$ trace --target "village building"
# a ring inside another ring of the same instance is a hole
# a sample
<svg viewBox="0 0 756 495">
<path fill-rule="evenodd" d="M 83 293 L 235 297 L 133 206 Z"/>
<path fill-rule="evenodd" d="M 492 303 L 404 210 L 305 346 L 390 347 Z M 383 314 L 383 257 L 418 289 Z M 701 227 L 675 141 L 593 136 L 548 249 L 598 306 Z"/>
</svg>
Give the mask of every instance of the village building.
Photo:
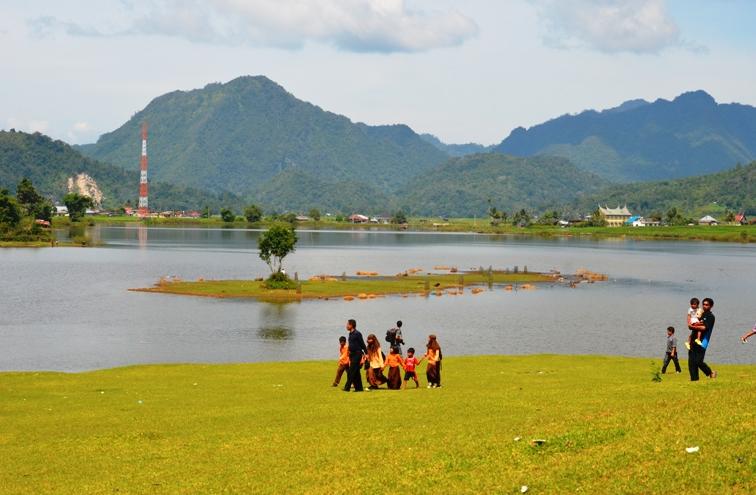
<svg viewBox="0 0 756 495">
<path fill-rule="evenodd" d="M 65 206 L 54 206 L 54 215 L 59 216 L 67 216 L 69 215 L 68 208 Z"/>
<path fill-rule="evenodd" d="M 635 215 L 637 216 L 632 216 L 624 223 L 627 225 L 635 227 L 645 227 L 645 223 L 642 216 L 639 216 Z"/>
<path fill-rule="evenodd" d="M 348 217 L 349 221 L 353 223 L 366 223 L 369 221 L 369 217 L 359 214 L 353 214 Z"/>
<path fill-rule="evenodd" d="M 698 220 L 698 224 L 701 225 L 710 225 L 708 226 L 714 225 L 718 225 L 718 221 L 713 217 L 709 215 L 707 215 Z"/>
<path fill-rule="evenodd" d="M 746 216 L 745 212 L 741 212 L 736 215 L 734 220 L 736 224 L 742 225 L 746 225 L 748 224 L 748 220 Z"/>
<path fill-rule="evenodd" d="M 599 211 L 606 221 L 608 226 L 613 227 L 618 227 L 624 225 L 632 216 L 626 205 L 620 209 L 619 205 L 615 208 L 603 207 L 599 205 Z"/>
</svg>

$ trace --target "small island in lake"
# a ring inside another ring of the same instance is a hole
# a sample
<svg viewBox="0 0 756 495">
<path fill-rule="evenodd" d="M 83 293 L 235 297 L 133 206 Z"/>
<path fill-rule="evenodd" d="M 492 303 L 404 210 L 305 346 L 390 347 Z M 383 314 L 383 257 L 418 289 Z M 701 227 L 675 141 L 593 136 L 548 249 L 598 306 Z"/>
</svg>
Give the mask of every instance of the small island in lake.
<svg viewBox="0 0 756 495">
<path fill-rule="evenodd" d="M 556 271 L 545 273 L 514 269 L 499 270 L 483 269 L 462 272 L 453 267 L 436 267 L 433 272 L 421 273 L 423 269 L 413 268 L 395 275 L 381 275 L 375 272 L 357 272 L 356 276 L 338 275 L 318 275 L 302 281 L 294 280 L 290 288 L 271 288 L 265 280 L 204 280 L 188 281 L 177 278 L 161 278 L 153 287 L 130 289 L 132 291 L 223 298 L 253 298 L 262 300 L 283 302 L 305 299 L 371 299 L 392 295 L 406 297 L 413 295 L 455 296 L 467 293 L 477 294 L 486 290 L 533 290 L 537 284 L 552 283 L 573 287 L 582 282 L 593 282 L 607 279 L 606 275 L 583 269 L 572 275 L 564 275 Z M 438 273 L 443 270 L 448 273 Z"/>
</svg>

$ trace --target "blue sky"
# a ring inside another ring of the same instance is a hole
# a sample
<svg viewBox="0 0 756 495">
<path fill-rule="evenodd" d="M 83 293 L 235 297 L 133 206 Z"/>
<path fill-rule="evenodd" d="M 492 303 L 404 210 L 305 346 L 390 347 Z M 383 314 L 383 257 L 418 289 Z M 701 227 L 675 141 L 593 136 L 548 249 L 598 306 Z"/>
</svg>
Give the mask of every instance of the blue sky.
<svg viewBox="0 0 756 495">
<path fill-rule="evenodd" d="M 248 74 L 265 74 L 300 98 L 367 124 L 407 123 L 417 132 L 431 132 L 447 142 L 499 142 L 516 126 L 530 126 L 562 114 L 611 107 L 631 98 L 671 98 L 686 90 L 705 89 L 721 102 L 756 103 L 756 2 L 741 0 L 292 0 L 116 0 L 24 1 L 0 0 L 0 65 L 2 72 L 0 98 L 0 128 L 37 130 L 72 143 L 93 142 L 102 133 L 115 129 L 156 96 L 177 89 L 191 89 Z"/>
</svg>

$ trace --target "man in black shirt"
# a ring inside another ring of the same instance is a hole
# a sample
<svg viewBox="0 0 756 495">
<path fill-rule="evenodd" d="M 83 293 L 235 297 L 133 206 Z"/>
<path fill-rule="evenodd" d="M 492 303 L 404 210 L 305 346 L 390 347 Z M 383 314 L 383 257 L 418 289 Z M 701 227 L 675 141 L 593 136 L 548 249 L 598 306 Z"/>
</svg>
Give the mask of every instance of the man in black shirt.
<svg viewBox="0 0 756 495">
<path fill-rule="evenodd" d="M 361 372 L 361 366 L 363 362 L 363 357 L 367 352 L 366 346 L 362 335 L 357 329 L 357 322 L 353 319 L 349 319 L 345 327 L 349 333 L 348 339 L 349 363 L 349 368 L 347 374 L 347 380 L 343 390 L 347 393 L 354 384 L 354 391 L 359 392 L 363 391 Z"/>
<path fill-rule="evenodd" d="M 701 340 L 701 345 L 695 342 L 695 335 L 691 335 L 688 366 L 691 381 L 699 381 L 699 369 L 707 376 L 711 378 L 716 378 L 717 374 L 704 362 L 705 352 L 710 342 L 715 322 L 715 318 L 711 310 L 714 304 L 712 298 L 705 298 L 702 302 L 702 307 L 704 312 L 700 319 L 700 322 L 690 326 L 691 332 L 695 332 L 702 331 Z"/>
</svg>

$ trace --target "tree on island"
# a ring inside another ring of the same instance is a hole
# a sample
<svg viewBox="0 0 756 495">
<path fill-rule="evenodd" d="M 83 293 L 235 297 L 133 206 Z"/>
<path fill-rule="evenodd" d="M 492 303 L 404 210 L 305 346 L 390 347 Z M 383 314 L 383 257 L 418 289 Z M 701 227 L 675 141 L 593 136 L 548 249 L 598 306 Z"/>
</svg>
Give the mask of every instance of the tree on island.
<svg viewBox="0 0 756 495">
<path fill-rule="evenodd" d="M 263 214 L 263 210 L 257 205 L 253 204 L 245 208 L 244 215 L 248 222 L 252 223 L 259 222 L 262 218 Z"/>
<path fill-rule="evenodd" d="M 313 208 L 309 210 L 309 214 L 308 216 L 313 220 L 317 222 L 320 221 L 321 217 L 321 213 L 318 208 Z"/>
<path fill-rule="evenodd" d="M 75 222 L 84 217 L 87 208 L 92 207 L 94 203 L 90 197 L 81 195 L 77 193 L 69 193 L 64 196 L 63 201 L 67 208 L 71 221 Z"/>
<path fill-rule="evenodd" d="M 298 240 L 294 228 L 290 223 L 278 222 L 272 225 L 268 230 L 261 235 L 258 241 L 258 247 L 260 251 L 259 257 L 269 266 L 271 273 L 269 280 L 277 280 L 284 281 L 288 279 L 283 272 L 282 260 L 289 254 L 295 251 L 295 246 Z"/>
<path fill-rule="evenodd" d="M 234 222 L 235 218 L 235 214 L 234 213 L 231 209 L 227 208 L 222 208 L 220 212 L 221 217 L 224 222 L 229 223 Z"/>
</svg>

